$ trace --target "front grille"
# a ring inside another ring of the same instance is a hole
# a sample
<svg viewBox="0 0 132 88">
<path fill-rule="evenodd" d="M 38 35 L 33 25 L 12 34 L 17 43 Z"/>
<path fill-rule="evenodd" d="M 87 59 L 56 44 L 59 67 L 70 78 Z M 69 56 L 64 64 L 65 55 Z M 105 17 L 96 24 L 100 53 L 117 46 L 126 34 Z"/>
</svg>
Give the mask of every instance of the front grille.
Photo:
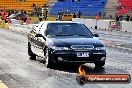
<svg viewBox="0 0 132 88">
<path fill-rule="evenodd" d="M 71 48 L 75 51 L 90 51 L 94 49 L 94 46 L 92 45 L 72 45 Z"/>
</svg>

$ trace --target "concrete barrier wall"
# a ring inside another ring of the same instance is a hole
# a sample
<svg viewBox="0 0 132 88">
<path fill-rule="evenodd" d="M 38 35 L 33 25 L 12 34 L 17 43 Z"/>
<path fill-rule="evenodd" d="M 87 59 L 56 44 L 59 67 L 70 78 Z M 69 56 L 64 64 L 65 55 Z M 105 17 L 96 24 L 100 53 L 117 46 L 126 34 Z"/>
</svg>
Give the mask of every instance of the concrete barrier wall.
<svg viewBox="0 0 132 88">
<path fill-rule="evenodd" d="M 32 28 L 33 27 L 31 27 L 28 25 L 21 25 L 17 24 L 15 25 L 11 25 L 9 26 L 9 30 L 11 30 L 24 33 L 29 33 Z"/>
<path fill-rule="evenodd" d="M 75 21 L 83 23 L 89 28 L 95 28 L 96 24 L 96 20 L 94 19 L 89 19 L 77 18 L 73 18 L 73 21 Z M 108 30 L 109 29 L 110 21 L 115 21 L 113 20 L 99 20 L 98 19 L 97 24 L 98 29 L 104 29 Z M 132 32 L 132 21 L 126 22 L 128 21 L 121 21 L 121 30 L 119 31 L 123 31 Z"/>
<path fill-rule="evenodd" d="M 31 24 L 27 25 L 26 24 L 24 25 L 20 25 L 19 22 L 20 21 L 14 20 L 11 21 L 13 22 L 9 25 L 9 29 L 20 31 L 26 32 L 26 33 L 30 31 L 35 24 Z M 95 28 L 96 24 L 96 20 L 94 19 L 88 19 L 78 18 L 74 18 L 73 21 L 75 21 L 83 23 L 89 28 Z M 113 21 L 111 20 L 98 20 L 97 25 L 98 29 L 104 29 L 108 30 L 109 28 L 110 21 Z M 124 31 L 131 32 L 132 34 L 132 22 L 130 21 L 131 22 L 123 21 L 121 23 L 121 30 L 119 31 L 123 31 L 126 32 Z"/>
<path fill-rule="evenodd" d="M 88 19 L 78 18 L 74 18 L 73 21 L 75 21 L 83 23 L 89 28 L 92 28 L 90 27 L 95 28 L 96 24 L 96 20 L 94 19 Z M 98 20 L 97 23 L 97 27 L 101 29 L 108 29 L 109 27 L 109 22 L 113 20 Z"/>
<path fill-rule="evenodd" d="M 122 25 L 122 29 L 128 31 L 126 32 L 131 32 L 132 34 L 132 21 L 128 22 L 123 22 Z"/>
<path fill-rule="evenodd" d="M 29 32 L 35 24 L 32 24 L 26 25 L 26 23 L 22 25 L 18 23 L 20 22 L 19 21 L 14 19 L 10 21 L 13 23 L 9 24 L 9 30 L 12 30 L 24 33 L 29 33 Z"/>
</svg>

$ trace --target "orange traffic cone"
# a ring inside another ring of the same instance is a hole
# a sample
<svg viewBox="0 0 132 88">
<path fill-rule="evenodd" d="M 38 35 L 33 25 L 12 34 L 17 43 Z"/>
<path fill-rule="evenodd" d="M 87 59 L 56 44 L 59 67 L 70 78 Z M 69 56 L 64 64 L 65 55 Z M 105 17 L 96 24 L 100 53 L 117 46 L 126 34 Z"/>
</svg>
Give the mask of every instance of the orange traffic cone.
<svg viewBox="0 0 132 88">
<path fill-rule="evenodd" d="M 30 24 L 30 20 L 28 16 L 26 22 L 27 25 Z"/>
<path fill-rule="evenodd" d="M 12 23 L 11 22 L 11 18 L 9 16 L 8 20 L 8 24 Z"/>
</svg>

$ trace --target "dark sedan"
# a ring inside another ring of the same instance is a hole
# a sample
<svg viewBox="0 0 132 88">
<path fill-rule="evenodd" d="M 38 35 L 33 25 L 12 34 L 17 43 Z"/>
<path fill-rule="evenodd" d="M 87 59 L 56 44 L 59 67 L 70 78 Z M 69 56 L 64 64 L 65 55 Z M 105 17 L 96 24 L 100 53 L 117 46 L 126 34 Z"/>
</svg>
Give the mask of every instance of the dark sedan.
<svg viewBox="0 0 132 88">
<path fill-rule="evenodd" d="M 101 67 L 105 65 L 106 53 L 106 49 L 103 43 L 97 37 L 99 36 L 96 34 L 92 34 L 92 32 L 83 24 L 77 22 L 61 21 L 49 21 L 45 22 L 43 21 L 39 23 L 36 28 L 33 29 L 28 35 L 28 53 L 30 57 L 31 60 L 36 60 L 36 56 L 40 56 L 44 58 L 45 59 L 45 63 L 47 67 L 51 67 L 51 66 L 55 65 L 56 62 L 66 62 L 70 63 L 74 62 L 79 63 L 94 63 L 96 67 Z"/>
<path fill-rule="evenodd" d="M 25 22 L 26 22 L 28 16 L 25 14 L 18 14 L 16 17 L 17 20 L 21 20 Z"/>
</svg>

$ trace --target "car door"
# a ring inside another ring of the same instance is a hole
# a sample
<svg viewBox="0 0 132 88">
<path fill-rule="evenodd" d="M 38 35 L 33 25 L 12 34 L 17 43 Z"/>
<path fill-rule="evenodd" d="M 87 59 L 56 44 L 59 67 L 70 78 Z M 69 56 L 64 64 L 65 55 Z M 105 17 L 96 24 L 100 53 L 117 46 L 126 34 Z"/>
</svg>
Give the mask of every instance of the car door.
<svg viewBox="0 0 132 88">
<path fill-rule="evenodd" d="M 44 57 L 44 49 L 46 41 L 45 38 L 42 38 L 45 36 L 44 32 L 45 28 L 45 25 L 43 24 L 38 32 L 38 34 L 44 35 L 43 36 L 43 37 L 37 37 L 37 41 L 36 44 L 37 50 L 38 48 L 37 55 L 38 55 L 42 57 Z"/>
<path fill-rule="evenodd" d="M 37 34 L 35 28 L 33 28 L 28 36 L 29 41 L 31 45 L 31 49 L 34 54 L 36 54 L 36 49 L 35 51 L 37 39 L 35 36 Z"/>
<path fill-rule="evenodd" d="M 39 51 L 40 52 L 39 50 L 38 43 L 38 37 L 35 37 L 35 35 L 39 33 L 40 29 L 39 27 L 41 27 L 42 23 L 40 23 L 35 27 L 33 28 L 30 34 L 31 48 L 32 52 L 37 55 L 39 55 Z"/>
</svg>

